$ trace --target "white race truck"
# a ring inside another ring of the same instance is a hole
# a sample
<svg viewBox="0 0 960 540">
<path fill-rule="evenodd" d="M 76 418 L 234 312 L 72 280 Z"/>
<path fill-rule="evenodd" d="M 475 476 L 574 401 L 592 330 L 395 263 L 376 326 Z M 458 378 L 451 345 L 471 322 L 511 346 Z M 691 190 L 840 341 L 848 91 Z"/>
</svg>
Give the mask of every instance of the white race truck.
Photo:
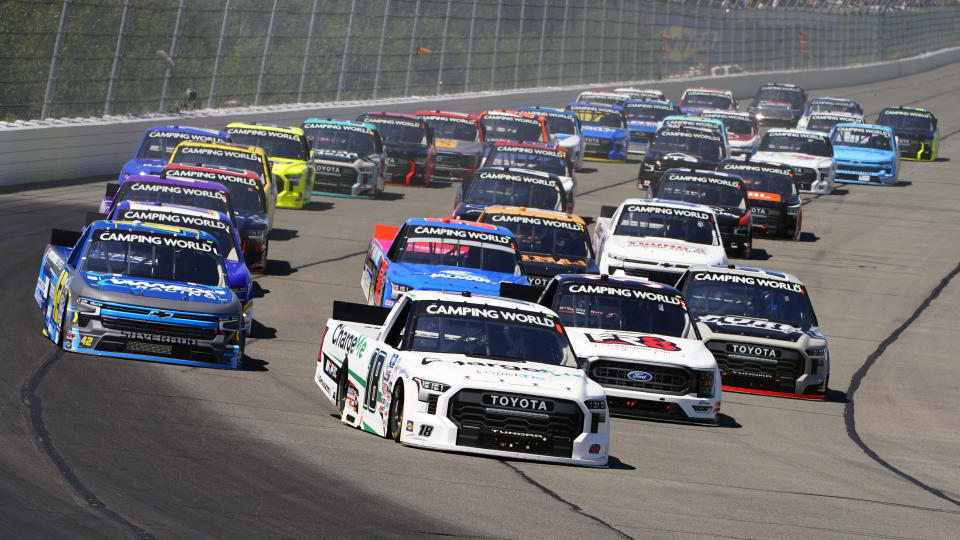
<svg viewBox="0 0 960 540">
<path fill-rule="evenodd" d="M 322 392 L 337 406 L 343 423 L 412 446 L 520 459 L 594 466 L 606 466 L 609 449 L 609 417 L 603 387 L 585 377 L 558 317 L 550 310 L 534 303 L 491 296 L 413 290 L 403 295 L 391 309 L 335 301 L 322 341 L 315 379 Z"/>
<path fill-rule="evenodd" d="M 555 277 L 548 283 L 540 299 L 541 304 L 554 310 L 560 318 L 589 377 L 605 387 L 610 414 L 716 424 L 721 403 L 720 373 L 714 356 L 701 340 L 694 322 L 679 291 L 669 286 L 633 278 L 594 275 L 564 274 Z"/>
<path fill-rule="evenodd" d="M 691 264 L 726 264 L 727 260 L 715 214 L 709 207 L 696 204 L 655 199 L 627 199 L 617 207 L 603 206 L 595 227 L 593 241 L 600 274 L 641 277 L 673 286 Z"/>
</svg>

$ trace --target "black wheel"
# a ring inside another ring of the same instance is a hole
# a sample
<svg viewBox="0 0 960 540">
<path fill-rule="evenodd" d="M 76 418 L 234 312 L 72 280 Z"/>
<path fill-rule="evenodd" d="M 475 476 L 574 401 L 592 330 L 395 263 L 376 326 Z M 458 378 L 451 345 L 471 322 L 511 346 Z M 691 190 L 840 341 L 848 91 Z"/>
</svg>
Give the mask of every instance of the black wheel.
<svg viewBox="0 0 960 540">
<path fill-rule="evenodd" d="M 67 310 L 69 303 L 69 295 L 66 295 L 63 301 L 63 308 L 60 323 L 60 328 L 58 337 L 57 342 L 57 346 L 62 347 L 63 345 L 64 337 L 66 329 L 67 317 Z"/>
<path fill-rule="evenodd" d="M 753 241 L 752 232 L 748 234 L 747 241 L 743 243 L 740 249 L 740 254 L 742 258 L 747 259 L 752 259 L 752 249 Z"/>
<path fill-rule="evenodd" d="M 341 365 L 340 374 L 337 386 L 337 407 L 342 420 L 345 409 L 346 396 L 348 385 L 348 365 L 346 361 Z"/>
<path fill-rule="evenodd" d="M 388 423 L 388 431 L 387 436 L 396 442 L 400 443 L 401 431 L 403 428 L 403 408 L 404 404 L 403 385 L 402 381 L 397 383 L 391 402 Z"/>
</svg>

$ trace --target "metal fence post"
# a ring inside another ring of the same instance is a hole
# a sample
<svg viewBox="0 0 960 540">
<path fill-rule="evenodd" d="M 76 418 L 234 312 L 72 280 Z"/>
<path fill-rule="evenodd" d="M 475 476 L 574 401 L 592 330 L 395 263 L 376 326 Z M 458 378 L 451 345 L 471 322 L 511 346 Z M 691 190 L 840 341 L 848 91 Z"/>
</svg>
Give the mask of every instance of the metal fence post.
<svg viewBox="0 0 960 540">
<path fill-rule="evenodd" d="M 113 103 L 115 99 L 116 85 L 123 53 L 125 35 L 129 11 L 132 0 L 125 0 L 123 6 L 121 17 L 120 26 L 118 31 L 116 48 L 108 86 L 103 115 L 106 116 L 111 115 Z"/>
<path fill-rule="evenodd" d="M 558 84 L 563 84 L 563 79 L 565 63 L 565 55 L 567 32 L 567 27 L 569 4 L 569 0 L 564 0 L 564 11 L 562 23 L 561 41 L 558 76 Z"/>
<path fill-rule="evenodd" d="M 438 71 L 437 76 L 436 94 L 439 95 L 441 92 L 442 78 L 446 48 L 446 44 L 449 22 L 450 20 L 452 0 L 447 0 L 447 5 L 443 28 L 443 34 L 441 40 L 441 45 Z"/>
<path fill-rule="evenodd" d="M 634 2 L 634 28 L 633 49 L 634 51 L 632 65 L 631 63 L 630 79 L 634 80 L 638 79 L 639 45 L 639 30 L 640 8 L 639 2 Z"/>
<path fill-rule="evenodd" d="M 421 0 L 416 0 L 414 19 L 411 32 L 410 47 L 409 51 L 407 71 L 404 88 L 404 96 L 409 96 L 409 91 L 413 66 L 413 62 L 416 51 L 416 43 L 415 43 L 418 25 L 419 21 Z"/>
<path fill-rule="evenodd" d="M 493 47 L 490 87 L 491 90 L 495 88 L 496 73 L 498 48 L 500 37 L 501 18 L 502 14 L 503 0 L 498 0 L 498 6 Z"/>
<path fill-rule="evenodd" d="M 264 45 L 260 70 L 254 104 L 255 106 L 260 105 L 263 87 L 266 77 L 267 66 L 273 34 L 277 9 L 278 0 L 274 0 L 268 25 L 268 30 Z"/>
<path fill-rule="evenodd" d="M 518 28 L 514 76 L 514 88 L 518 88 L 519 78 L 520 59 L 521 53 L 521 47 L 526 4 L 526 0 L 521 0 L 521 10 Z"/>
<path fill-rule="evenodd" d="M 348 25 L 343 52 L 336 96 L 334 101 L 340 101 L 342 91 L 344 84 L 345 75 L 351 42 L 354 17 L 356 10 L 356 0 L 352 0 L 351 5 L 351 10 L 348 19 Z"/>
<path fill-rule="evenodd" d="M 538 56 L 538 64 L 536 86 L 540 88 L 542 77 L 543 59 L 545 44 L 546 25 L 549 2 L 549 0 L 544 0 L 544 4 L 541 13 L 541 19 L 540 40 Z"/>
<path fill-rule="evenodd" d="M 588 11 L 587 0 L 584 0 L 583 10 L 581 36 L 581 51 L 580 58 L 579 77 L 578 82 L 582 83 L 584 80 L 584 72 L 586 59 L 585 57 L 587 45 L 586 44 L 587 17 Z"/>
<path fill-rule="evenodd" d="M 621 81 L 621 63 L 623 44 L 623 0 L 619 0 L 618 10 L 617 10 L 619 22 L 617 45 L 616 62 L 616 80 Z"/>
<path fill-rule="evenodd" d="M 649 66 L 650 74 L 650 78 L 656 77 L 656 43 L 651 40 L 655 39 L 656 32 L 650 31 L 648 38 L 652 42 L 649 44 L 650 50 Z M 651 2 L 651 10 L 652 12 L 650 16 L 651 26 L 656 27 L 656 12 L 657 2 Z"/>
<path fill-rule="evenodd" d="M 375 76 L 372 94 L 373 99 L 377 97 L 379 92 L 382 61 L 386 37 L 387 35 L 389 14 L 390 12 L 391 0 L 386 0 L 380 41 L 376 67 Z"/>
<path fill-rule="evenodd" d="M 40 119 L 46 119 L 52 105 L 53 93 L 59 65 L 59 60 L 62 54 L 62 45 L 68 11 L 70 0 L 63 0 L 63 2 L 54 49 L 51 59 L 43 106 L 42 107 Z"/>
<path fill-rule="evenodd" d="M 474 43 L 474 33 L 476 17 L 477 5 L 478 0 L 473 0 L 472 15 L 471 15 L 467 55 L 465 71 L 464 89 L 465 93 L 469 91 L 470 75 L 472 67 L 472 59 Z"/>
<path fill-rule="evenodd" d="M 306 78 L 308 70 L 310 52 L 312 43 L 312 37 L 314 32 L 317 13 L 317 9 L 319 0 L 314 0 L 311 15 L 308 32 L 306 39 L 304 54 L 304 58 L 301 73 L 297 102 L 300 103 L 303 101 L 303 95 L 305 91 L 306 83 Z"/>
<path fill-rule="evenodd" d="M 603 3 L 601 13 L 602 18 L 601 23 L 600 40 L 598 70 L 597 82 L 602 82 L 605 57 L 605 51 L 607 38 L 606 33 L 607 6 L 608 0 L 602 0 Z"/>
<path fill-rule="evenodd" d="M 219 38 L 217 51 L 208 99 L 207 107 L 212 108 L 215 102 L 218 79 L 219 78 L 224 46 L 228 24 L 231 0 L 225 0 L 224 11 L 222 22 L 221 30 Z"/>
<path fill-rule="evenodd" d="M 169 54 L 170 59 L 176 59 L 178 40 L 182 23 L 182 18 L 186 0 L 180 0 L 179 3 Z M 163 113 L 166 106 L 166 100 L 169 89 L 169 83 L 173 72 L 174 66 L 168 64 L 165 70 L 161 92 L 161 96 L 158 111 Z"/>
</svg>

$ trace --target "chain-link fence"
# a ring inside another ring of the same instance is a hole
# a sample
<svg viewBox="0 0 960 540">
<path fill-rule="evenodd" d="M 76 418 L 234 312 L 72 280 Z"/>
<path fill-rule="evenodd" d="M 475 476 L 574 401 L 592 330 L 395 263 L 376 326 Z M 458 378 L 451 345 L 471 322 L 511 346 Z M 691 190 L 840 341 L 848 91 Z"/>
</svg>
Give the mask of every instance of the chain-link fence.
<svg viewBox="0 0 960 540">
<path fill-rule="evenodd" d="M 679 76 L 840 66 L 904 57 L 960 44 L 960 7 L 955 0 L 771 0 L 559 0 L 6 0 L 0 3 L 0 32 L 4 41 L 0 64 L 0 120 L 169 112 L 191 108 L 319 102 L 655 79 Z"/>
</svg>

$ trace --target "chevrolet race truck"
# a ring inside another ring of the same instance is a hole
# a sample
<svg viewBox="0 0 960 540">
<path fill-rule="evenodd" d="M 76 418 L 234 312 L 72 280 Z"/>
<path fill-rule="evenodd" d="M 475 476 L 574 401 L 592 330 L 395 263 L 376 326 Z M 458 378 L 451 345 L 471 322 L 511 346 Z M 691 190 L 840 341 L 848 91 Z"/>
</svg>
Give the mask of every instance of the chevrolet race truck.
<svg viewBox="0 0 960 540">
<path fill-rule="evenodd" d="M 324 331 L 314 379 L 323 394 L 336 406 L 342 423 L 411 446 L 516 459 L 603 467 L 608 461 L 610 421 L 603 389 L 584 375 L 556 314 L 535 303 L 483 295 L 453 294 L 430 291 L 411 291 L 402 296 L 391 310 L 336 301 Z"/>
<path fill-rule="evenodd" d="M 308 165 L 311 149 L 302 129 L 298 127 L 291 127 L 268 124 L 248 124 L 236 122 L 227 125 L 225 129 L 235 144 L 249 145 L 262 148 L 271 165 L 271 177 L 277 184 L 277 206 L 283 208 L 302 209 L 309 201 L 313 191 L 315 170 Z"/>
<path fill-rule="evenodd" d="M 176 146 L 181 142 L 186 140 L 198 142 L 219 143 L 226 143 L 230 141 L 229 135 L 223 131 L 188 126 L 171 125 L 167 126 L 154 126 L 146 130 L 140 142 L 133 158 L 125 163 L 117 181 L 122 184 L 129 176 L 148 175 L 157 175 L 168 161 Z"/>
<path fill-rule="evenodd" d="M 558 275 L 548 283 L 539 302 L 557 313 L 589 378 L 605 387 L 610 414 L 716 424 L 721 405 L 720 375 L 715 358 L 701 340 L 681 294 L 672 287 L 635 278 L 600 275 Z"/>
</svg>

